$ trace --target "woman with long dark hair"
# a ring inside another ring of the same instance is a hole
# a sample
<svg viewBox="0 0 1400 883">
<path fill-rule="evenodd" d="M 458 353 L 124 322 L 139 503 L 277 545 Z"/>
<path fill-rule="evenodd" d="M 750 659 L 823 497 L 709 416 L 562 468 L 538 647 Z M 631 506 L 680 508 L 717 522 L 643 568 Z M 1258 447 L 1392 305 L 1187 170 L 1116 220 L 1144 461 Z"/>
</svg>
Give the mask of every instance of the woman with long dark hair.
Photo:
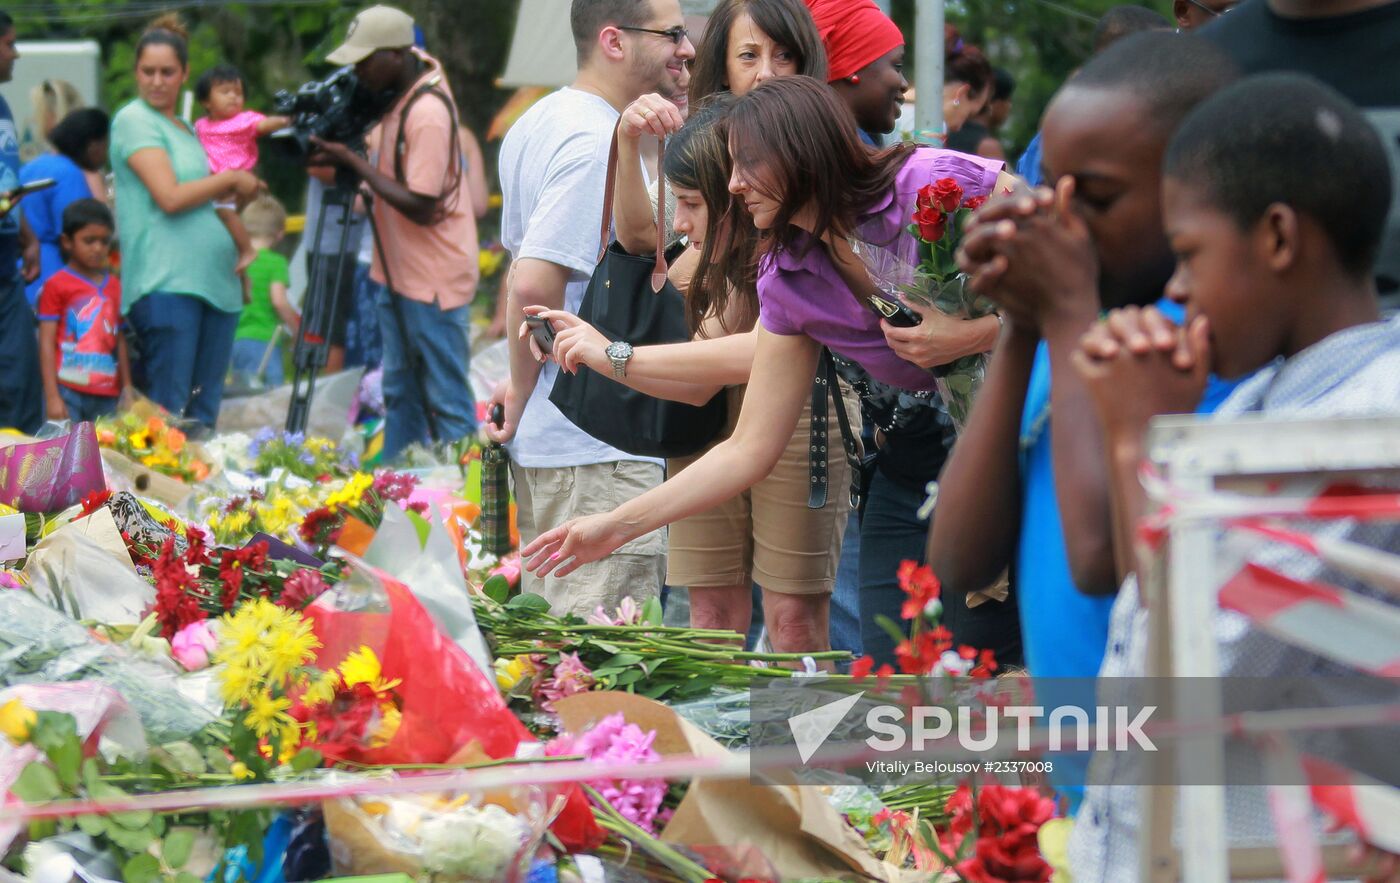
<svg viewBox="0 0 1400 883">
<path fill-rule="evenodd" d="M 530 569 L 560 576 L 661 525 L 713 507 L 767 476 L 782 456 L 809 393 L 822 346 L 834 352 L 840 372 L 852 381 L 878 431 L 879 451 L 862 524 L 861 619 L 866 652 L 880 660 L 893 657 L 893 643 L 876 622 L 877 615 L 897 617 L 902 598 L 895 579 L 900 561 L 923 559 L 927 522 L 918 516 L 927 483 L 937 477 L 952 439 L 952 424 L 936 397 L 933 373 L 896 355 L 868 298 L 878 293 L 857 250 L 886 249 L 908 259 L 917 245 L 908 228 L 918 189 L 943 177 L 956 178 L 969 196 L 1012 184 L 997 162 L 947 151 L 903 145 L 875 154 L 859 141 L 851 111 L 822 84 L 801 76 L 767 81 L 736 102 L 729 116 L 732 192 L 740 198 L 763 238 L 758 289 L 760 316 L 753 367 L 740 418 L 732 435 L 672 480 L 611 512 L 576 520 L 544 533 L 522 551 Z M 949 604 L 944 619 L 959 642 L 994 650 L 1004 662 L 1020 657 L 1015 602 L 990 600 L 974 608 Z M 929 316 L 946 326 L 944 362 L 990 348 L 999 331 L 996 318 L 968 320 Z"/>
<path fill-rule="evenodd" d="M 843 491 L 850 478 L 839 438 L 832 438 L 824 451 L 811 452 L 811 394 L 774 468 L 749 489 L 741 489 L 715 506 L 675 522 L 670 528 L 667 584 L 689 588 L 692 626 L 747 632 L 752 615 L 752 583 L 761 586 L 764 619 L 773 648 L 780 652 L 815 652 L 829 648 L 829 604 L 849 509 Z M 614 373 L 609 341 L 580 318 L 560 310 L 540 313 L 558 329 L 553 355 L 565 372 L 585 368 L 656 397 L 699 404 L 720 393 L 727 396 L 730 420 L 720 439 L 731 433 L 742 408 L 755 348 L 758 305 L 755 278 L 757 239 L 728 194 L 729 164 L 725 115 L 732 98 L 722 94 L 703 104 L 667 146 L 664 169 L 677 198 L 674 229 L 686 236 L 699 258 L 686 286 L 687 318 L 696 338 L 692 342 L 635 348 L 628 360 L 625 376 Z M 809 507 L 814 459 L 834 490 L 819 508 Z M 669 461 L 668 475 L 682 474 L 700 458 L 688 457 Z M 828 402 L 823 417 L 834 427 L 836 403 Z"/>
</svg>

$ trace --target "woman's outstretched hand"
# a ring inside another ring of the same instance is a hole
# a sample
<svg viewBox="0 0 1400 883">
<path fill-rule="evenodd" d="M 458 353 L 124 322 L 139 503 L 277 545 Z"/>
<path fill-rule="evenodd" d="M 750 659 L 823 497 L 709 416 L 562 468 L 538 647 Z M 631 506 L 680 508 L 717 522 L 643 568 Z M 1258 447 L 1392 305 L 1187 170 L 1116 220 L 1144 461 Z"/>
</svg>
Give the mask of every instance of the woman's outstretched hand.
<svg viewBox="0 0 1400 883">
<path fill-rule="evenodd" d="M 622 525 L 616 522 L 612 513 L 602 513 L 572 520 L 542 534 L 521 550 L 521 559 L 526 569 L 540 577 L 552 575 L 558 578 L 566 577 L 580 566 L 597 561 L 610 554 L 628 540 Z"/>
</svg>

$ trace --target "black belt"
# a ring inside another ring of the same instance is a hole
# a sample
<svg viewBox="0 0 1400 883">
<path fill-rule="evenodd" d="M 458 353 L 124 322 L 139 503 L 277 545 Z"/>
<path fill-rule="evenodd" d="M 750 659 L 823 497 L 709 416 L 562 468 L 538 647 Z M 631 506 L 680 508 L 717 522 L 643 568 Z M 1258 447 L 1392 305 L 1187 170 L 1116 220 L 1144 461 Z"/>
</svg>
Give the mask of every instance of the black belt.
<svg viewBox="0 0 1400 883">
<path fill-rule="evenodd" d="M 812 509 L 824 508 L 828 499 L 828 485 L 827 450 L 829 434 L 828 429 L 828 401 L 833 400 L 850 474 L 849 502 L 853 509 L 859 507 L 861 454 L 857 435 L 853 433 L 845 410 L 837 374 L 829 351 L 823 347 L 813 385 L 810 424 L 809 455 L 810 485 L 808 507 Z"/>
</svg>

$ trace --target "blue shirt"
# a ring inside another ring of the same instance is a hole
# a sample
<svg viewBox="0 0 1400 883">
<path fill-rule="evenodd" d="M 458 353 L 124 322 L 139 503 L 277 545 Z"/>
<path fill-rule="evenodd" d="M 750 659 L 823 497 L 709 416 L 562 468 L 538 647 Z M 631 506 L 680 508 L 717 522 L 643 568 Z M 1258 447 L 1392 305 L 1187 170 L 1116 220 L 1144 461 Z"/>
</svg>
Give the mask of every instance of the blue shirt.
<svg viewBox="0 0 1400 883">
<path fill-rule="evenodd" d="M 0 193 L 7 192 L 18 186 L 20 169 L 19 142 L 12 112 L 4 98 L 0 96 Z M 0 219 L 0 279 L 10 279 L 19 275 L 19 263 L 21 256 L 19 245 L 20 222 L 18 212 L 13 210 Z"/>
<path fill-rule="evenodd" d="M 1079 591 L 1071 576 L 1054 479 L 1050 427 L 1051 375 L 1048 345 L 1042 341 L 1036 352 L 1021 422 L 1020 465 L 1022 504 L 1014 587 L 1020 613 L 1025 663 L 1046 705 L 1092 704 L 1092 685 L 1104 659 L 1114 595 L 1092 596 Z M 1083 755 L 1057 755 L 1052 783 L 1069 801 L 1072 813 L 1081 799 L 1089 759 Z M 1212 377 L 1197 413 L 1213 413 L 1240 381 L 1223 381 Z M 1156 307 L 1178 324 L 1184 320 L 1184 308 L 1163 298 Z M 1044 678 L 1079 680 L 1045 682 Z"/>
<path fill-rule="evenodd" d="M 1041 133 L 1037 132 L 1018 161 L 1016 168 L 1017 174 L 1033 186 L 1038 186 L 1043 182 L 1041 168 Z"/>
<path fill-rule="evenodd" d="M 57 182 L 54 187 L 26 196 L 22 203 L 24 215 L 40 244 L 41 254 L 40 275 L 26 287 L 31 306 L 36 302 L 45 281 L 65 265 L 58 242 L 62 231 L 62 215 L 65 208 L 78 199 L 92 198 L 91 188 L 82 170 L 72 159 L 60 154 L 48 153 L 35 158 L 21 168 L 19 176 L 21 184 L 50 177 Z"/>
</svg>

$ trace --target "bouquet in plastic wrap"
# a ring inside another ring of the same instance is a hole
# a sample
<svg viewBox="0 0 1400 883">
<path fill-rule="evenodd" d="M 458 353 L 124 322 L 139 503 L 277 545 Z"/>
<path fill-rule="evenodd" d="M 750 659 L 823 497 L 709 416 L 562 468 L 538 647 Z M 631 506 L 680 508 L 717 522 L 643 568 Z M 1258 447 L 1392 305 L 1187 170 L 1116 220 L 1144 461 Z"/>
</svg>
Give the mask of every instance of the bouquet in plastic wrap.
<svg viewBox="0 0 1400 883">
<path fill-rule="evenodd" d="M 84 496 L 106 488 L 97 439 L 92 423 L 79 423 L 65 434 L 54 438 L 0 448 L 0 503 L 28 513 L 56 512 L 78 503 Z"/>
</svg>

